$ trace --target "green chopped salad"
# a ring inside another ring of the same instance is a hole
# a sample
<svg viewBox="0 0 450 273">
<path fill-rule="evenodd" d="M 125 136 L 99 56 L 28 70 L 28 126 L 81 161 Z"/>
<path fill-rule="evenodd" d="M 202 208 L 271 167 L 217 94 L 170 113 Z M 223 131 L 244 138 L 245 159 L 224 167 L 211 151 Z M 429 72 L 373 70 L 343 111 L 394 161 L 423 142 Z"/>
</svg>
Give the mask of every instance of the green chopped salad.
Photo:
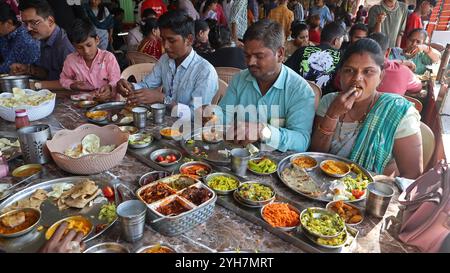
<svg viewBox="0 0 450 273">
<path fill-rule="evenodd" d="M 101 220 L 107 220 L 108 223 L 110 223 L 116 219 L 117 217 L 116 211 L 116 207 L 114 203 L 109 203 L 102 205 L 102 206 L 99 213 L 98 219 Z"/>
<path fill-rule="evenodd" d="M 246 199 L 253 201 L 263 201 L 268 200 L 273 197 L 273 192 L 271 188 L 265 185 L 257 183 L 247 183 L 249 184 L 244 184 L 239 188 L 239 192 L 240 196 Z"/>
</svg>

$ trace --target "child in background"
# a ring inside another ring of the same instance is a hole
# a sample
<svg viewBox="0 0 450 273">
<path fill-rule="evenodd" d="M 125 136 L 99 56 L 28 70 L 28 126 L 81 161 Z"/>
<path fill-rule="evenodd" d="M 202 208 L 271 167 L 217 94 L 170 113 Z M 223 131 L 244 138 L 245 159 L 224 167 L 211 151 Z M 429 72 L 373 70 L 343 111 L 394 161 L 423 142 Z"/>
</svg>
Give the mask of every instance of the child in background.
<svg viewBox="0 0 450 273">
<path fill-rule="evenodd" d="M 209 36 L 210 28 L 207 21 L 200 20 L 196 20 L 195 23 L 195 41 L 193 47 L 194 50 L 199 54 L 206 54 L 210 53 L 214 51 L 211 47 L 209 43 L 208 34 Z"/>
<path fill-rule="evenodd" d="M 76 52 L 69 54 L 65 60 L 62 72 L 60 76 L 60 83 L 64 88 L 76 91 L 93 92 L 93 96 L 103 101 L 114 98 L 114 94 L 106 90 L 112 90 L 108 86 L 114 87 L 120 78 L 120 68 L 114 55 L 108 51 L 99 49 L 98 46 L 100 41 L 93 24 L 88 21 L 80 19 L 76 19 L 68 33 L 68 37 L 75 48 Z"/>
<path fill-rule="evenodd" d="M 145 20 L 141 28 L 144 38 L 138 47 L 138 51 L 148 54 L 154 57 L 159 60 L 163 52 L 162 41 L 160 36 L 160 32 L 159 28 L 157 24 L 157 19 L 150 18 Z"/>
<path fill-rule="evenodd" d="M 308 22 L 309 28 L 309 40 L 315 44 L 318 45 L 320 44 L 320 32 L 321 34 L 320 25 L 320 14 L 310 15 Z"/>
</svg>

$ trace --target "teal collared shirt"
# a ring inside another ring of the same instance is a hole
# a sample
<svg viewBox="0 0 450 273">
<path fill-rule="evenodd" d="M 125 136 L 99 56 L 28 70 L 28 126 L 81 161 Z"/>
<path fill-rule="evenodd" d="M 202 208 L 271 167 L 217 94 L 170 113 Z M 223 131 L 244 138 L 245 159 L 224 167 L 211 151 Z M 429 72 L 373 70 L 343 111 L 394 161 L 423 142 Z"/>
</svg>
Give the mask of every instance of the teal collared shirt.
<svg viewBox="0 0 450 273">
<path fill-rule="evenodd" d="M 280 151 L 284 152 L 288 150 L 292 150 L 300 152 L 306 151 L 310 143 L 312 127 L 315 112 L 314 107 L 315 95 L 307 82 L 295 72 L 283 64 L 280 74 L 273 85 L 263 97 L 256 80 L 247 69 L 234 76 L 229 86 L 225 95 L 219 103 L 225 117 L 225 124 L 229 124 L 233 121 L 234 113 L 234 107 L 240 105 L 246 109 L 255 108 L 258 114 L 250 114 L 245 116 L 245 121 L 267 123 L 272 132 L 271 137 L 266 144 Z"/>
</svg>

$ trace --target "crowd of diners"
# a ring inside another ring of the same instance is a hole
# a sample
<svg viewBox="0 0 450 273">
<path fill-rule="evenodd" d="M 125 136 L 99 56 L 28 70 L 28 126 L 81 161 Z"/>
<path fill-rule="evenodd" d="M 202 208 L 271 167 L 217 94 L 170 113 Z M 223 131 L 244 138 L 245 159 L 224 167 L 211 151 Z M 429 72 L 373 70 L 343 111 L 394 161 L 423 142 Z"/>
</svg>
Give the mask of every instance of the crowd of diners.
<svg viewBox="0 0 450 273">
<path fill-rule="evenodd" d="M 210 105 L 219 87 L 216 67 L 232 67 L 241 69 L 230 82 L 224 96 L 218 104 L 222 110 L 220 121 L 224 123 L 237 122 L 235 137 L 244 143 L 259 141 L 278 151 L 320 151 L 349 158 L 375 173 L 415 178 L 421 174 L 423 169 L 419 111 L 404 97 L 405 93 L 420 92 L 422 85 L 416 74 L 424 74 L 427 66 L 440 61 L 440 51 L 431 45 L 422 21 L 430 12 L 435 0 L 419 0 L 411 11 L 405 3 L 394 0 L 385 0 L 367 10 L 356 1 L 343 1 L 339 7 L 333 1 L 325 4 L 323 0 L 306 1 L 206 0 L 195 1 L 181 0 L 169 1 L 167 6 L 160 0 L 145 0 L 138 4 L 138 18 L 135 26 L 128 30 L 128 36 L 117 36 L 123 29 L 123 9 L 117 6 L 108 8 L 101 0 L 89 0 L 79 6 L 71 6 L 65 1 L 25 0 L 0 0 L 0 73 L 15 75 L 27 75 L 38 80 L 33 82 L 32 89 L 69 90 L 76 92 L 92 92 L 98 101 L 112 101 L 122 99 L 135 104 L 165 103 L 168 108 L 184 105 L 195 111 L 194 98 L 199 98 L 202 105 Z M 140 51 L 159 60 L 151 71 L 141 82 L 133 83 L 121 78 L 121 73 L 127 64 L 120 63 L 119 52 Z M 260 114 L 236 118 L 230 106 L 245 106 L 254 105 Z M 70 23 L 60 18 L 66 8 L 76 15 Z M 315 93 L 311 87 L 312 82 L 321 89 L 321 94 Z M 267 111 L 267 107 L 278 106 L 275 112 Z"/>
</svg>

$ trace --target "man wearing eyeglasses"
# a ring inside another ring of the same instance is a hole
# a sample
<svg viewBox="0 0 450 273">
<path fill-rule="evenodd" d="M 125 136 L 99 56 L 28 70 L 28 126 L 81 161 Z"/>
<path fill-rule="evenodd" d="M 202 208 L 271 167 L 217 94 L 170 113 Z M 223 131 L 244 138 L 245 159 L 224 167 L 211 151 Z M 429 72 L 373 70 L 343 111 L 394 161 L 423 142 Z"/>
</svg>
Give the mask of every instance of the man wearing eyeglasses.
<svg viewBox="0 0 450 273">
<path fill-rule="evenodd" d="M 43 0 L 24 0 L 20 2 L 19 8 L 24 26 L 26 27 L 31 36 L 35 39 L 40 40 L 41 46 L 40 62 L 36 65 L 30 65 L 15 63 L 10 66 L 10 73 L 14 75 L 21 75 L 25 74 L 44 81 L 40 82 L 35 82 L 32 88 L 39 89 L 45 88 L 50 89 L 62 89 L 58 81 L 67 55 L 75 51 L 67 36 L 65 31 L 56 24 L 53 11 L 47 1 Z"/>
</svg>

